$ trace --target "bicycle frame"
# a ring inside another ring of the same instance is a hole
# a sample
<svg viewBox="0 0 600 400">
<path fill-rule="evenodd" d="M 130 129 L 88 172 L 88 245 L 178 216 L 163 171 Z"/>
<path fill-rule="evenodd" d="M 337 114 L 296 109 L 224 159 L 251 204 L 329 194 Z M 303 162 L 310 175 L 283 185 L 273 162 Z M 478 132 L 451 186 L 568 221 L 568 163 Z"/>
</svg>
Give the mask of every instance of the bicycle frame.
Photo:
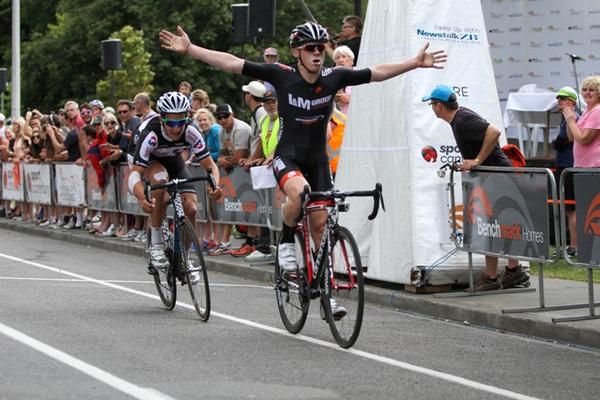
<svg viewBox="0 0 600 400">
<path fill-rule="evenodd" d="M 325 192 L 310 192 L 310 187 L 306 185 L 301 195 L 302 207 L 302 217 L 298 225 L 298 229 L 303 239 L 303 250 L 307 261 L 306 272 L 311 298 L 319 297 L 319 282 L 323 279 L 325 260 L 329 264 L 331 280 L 329 287 L 337 289 L 342 287 L 336 287 L 331 252 L 331 236 L 338 225 L 339 212 L 347 211 L 349 206 L 345 201 L 346 197 L 374 197 L 374 209 L 367 219 L 372 220 L 376 217 L 380 205 L 385 210 L 382 193 L 381 184 L 377 183 L 374 191 L 349 191 L 345 192 L 336 190 Z M 310 245 L 311 234 L 309 216 L 314 212 L 328 210 L 326 224 L 316 256 L 313 257 Z M 352 289 L 355 285 L 354 275 L 350 272 L 348 289 Z M 317 265 L 317 273 L 314 277 L 314 265 Z M 343 248 L 344 256 L 347 257 L 347 250 Z M 325 200 L 320 199 L 311 200 L 311 197 L 318 198 L 325 198 Z"/>
<path fill-rule="evenodd" d="M 173 220 L 173 243 L 172 247 L 174 250 L 179 248 L 180 245 L 179 240 L 180 235 L 179 232 L 179 226 L 185 217 L 181 195 L 174 185 L 173 187 L 168 188 L 168 192 L 171 198 L 170 197 L 169 203 L 174 207 Z M 181 257 L 179 251 L 173 251 L 173 270 L 176 276 L 181 280 Z"/>
<path fill-rule="evenodd" d="M 173 263 L 172 267 L 175 274 L 181 281 L 182 278 L 181 270 L 180 266 L 181 262 L 180 252 L 175 250 L 179 248 L 179 227 L 185 218 L 186 218 L 183 205 L 181 193 L 179 188 L 179 184 L 187 182 L 193 182 L 202 180 L 207 181 L 213 190 L 217 187 L 210 170 L 207 170 L 208 175 L 205 177 L 199 177 L 178 179 L 174 179 L 167 183 L 148 186 L 150 191 L 165 188 L 170 197 L 168 203 L 172 205 L 174 209 L 173 218 L 174 227 L 173 228 Z M 145 196 L 149 197 L 147 192 Z"/>
<path fill-rule="evenodd" d="M 306 271 L 309 288 L 311 292 L 311 297 L 318 295 L 319 283 L 323 278 L 325 261 L 329 261 L 329 268 L 332 268 L 331 251 L 330 245 L 331 241 L 331 236 L 337 225 L 339 216 L 338 201 L 331 199 L 325 201 L 319 200 L 305 203 L 304 211 L 304 215 L 301 221 L 298 225 L 298 229 L 303 239 L 303 250 L 306 256 L 307 264 L 307 271 Z M 311 233 L 310 230 L 310 214 L 327 209 L 327 217 L 325 229 L 321 238 L 321 243 L 314 258 L 310 246 Z M 318 266 L 316 276 L 314 276 L 314 265 Z M 334 287 L 334 278 L 332 272 L 331 276 L 332 282 L 331 282 Z M 351 285 L 355 284 L 351 276 Z"/>
</svg>

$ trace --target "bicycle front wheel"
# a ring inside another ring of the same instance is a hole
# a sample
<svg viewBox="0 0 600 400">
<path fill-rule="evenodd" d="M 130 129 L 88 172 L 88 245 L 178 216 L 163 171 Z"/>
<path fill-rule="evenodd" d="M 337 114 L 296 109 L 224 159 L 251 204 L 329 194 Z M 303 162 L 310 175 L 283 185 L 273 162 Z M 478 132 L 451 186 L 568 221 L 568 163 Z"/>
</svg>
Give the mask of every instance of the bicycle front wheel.
<svg viewBox="0 0 600 400">
<path fill-rule="evenodd" d="M 191 222 L 186 217 L 180 227 L 180 240 L 182 267 L 185 271 L 187 283 L 194 306 L 202 321 L 208 321 L 210 314 L 210 294 L 208 276 L 206 266 L 203 258 L 195 231 Z"/>
<path fill-rule="evenodd" d="M 364 304 L 364 286 L 363 269 L 357 245 L 350 231 L 343 227 L 337 226 L 333 233 L 330 259 L 331 265 L 327 268 L 323 304 L 330 329 L 335 340 L 342 348 L 350 348 L 358 338 L 362 323 Z"/>
<path fill-rule="evenodd" d="M 177 291 L 176 282 L 176 278 L 173 272 L 173 263 L 172 250 L 168 245 L 165 251 L 170 262 L 168 267 L 156 269 L 155 267 L 156 272 L 153 276 L 155 285 L 157 289 L 160 298 L 163 303 L 169 310 L 173 309 L 176 303 Z M 151 237 L 150 228 L 147 229 L 148 247 L 150 247 Z"/>
<path fill-rule="evenodd" d="M 289 332 L 295 334 L 301 331 L 307 318 L 310 300 L 307 280 L 306 275 L 306 258 L 303 249 L 303 241 L 301 233 L 296 233 L 295 238 L 295 250 L 297 270 L 293 272 L 286 272 L 280 267 L 277 254 L 275 260 L 275 288 L 278 308 L 282 321 Z"/>
</svg>

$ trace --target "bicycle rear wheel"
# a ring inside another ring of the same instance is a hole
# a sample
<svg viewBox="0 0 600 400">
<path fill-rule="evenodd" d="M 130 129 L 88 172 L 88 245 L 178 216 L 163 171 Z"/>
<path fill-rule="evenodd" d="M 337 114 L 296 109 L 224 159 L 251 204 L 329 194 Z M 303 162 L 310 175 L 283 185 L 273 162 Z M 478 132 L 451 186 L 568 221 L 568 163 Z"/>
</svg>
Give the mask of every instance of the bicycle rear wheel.
<svg viewBox="0 0 600 400">
<path fill-rule="evenodd" d="M 356 242 L 349 230 L 343 227 L 337 226 L 333 233 L 330 259 L 332 264 L 327 269 L 323 303 L 328 324 L 336 342 L 343 348 L 350 348 L 358 338 L 362 323 L 364 304 L 364 283 L 362 263 Z M 343 309 L 345 309 L 345 315 L 341 316 Z M 331 308 L 337 311 L 335 316 Z"/>
<path fill-rule="evenodd" d="M 206 266 L 203 258 L 195 231 L 190 221 L 186 218 L 180 226 L 180 241 L 181 249 L 182 267 L 185 271 L 187 283 L 194 306 L 202 321 L 208 321 L 210 314 L 210 294 L 208 276 Z"/>
<path fill-rule="evenodd" d="M 277 254 L 275 258 L 275 274 L 276 278 L 275 287 L 278 308 L 282 321 L 289 332 L 295 334 L 301 331 L 305 323 L 308 313 L 310 301 L 308 285 L 306 275 L 306 256 L 303 250 L 303 241 L 301 233 L 296 233 L 295 238 L 295 246 L 296 262 L 299 268 L 294 272 L 286 272 L 280 267 Z"/>
<path fill-rule="evenodd" d="M 156 272 L 153 276 L 155 285 L 157 289 L 160 298 L 163 303 L 169 310 L 173 309 L 176 303 L 177 291 L 176 282 L 176 278 L 174 274 L 172 265 L 173 257 L 172 248 L 168 246 L 165 250 L 166 255 L 170 262 L 168 267 L 160 269 L 155 268 Z M 151 237 L 150 228 L 147 229 L 147 237 L 148 249 L 151 244 Z"/>
</svg>

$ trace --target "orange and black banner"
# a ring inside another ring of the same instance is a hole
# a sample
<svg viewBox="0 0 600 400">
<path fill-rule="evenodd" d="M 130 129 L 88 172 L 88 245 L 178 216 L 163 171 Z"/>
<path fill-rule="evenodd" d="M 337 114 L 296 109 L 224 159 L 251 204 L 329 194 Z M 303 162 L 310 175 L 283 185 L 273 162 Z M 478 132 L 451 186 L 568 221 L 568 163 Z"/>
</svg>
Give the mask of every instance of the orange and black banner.
<svg viewBox="0 0 600 400">
<path fill-rule="evenodd" d="M 464 213 L 464 246 L 467 250 L 489 252 L 501 255 L 548 259 L 550 255 L 548 197 L 547 174 L 526 173 L 514 174 L 474 171 L 462 174 L 463 200 L 466 205 Z"/>
<path fill-rule="evenodd" d="M 600 265 L 600 173 L 575 173 L 573 179 L 576 204 L 576 224 L 578 244 L 577 255 L 577 262 L 593 265 Z"/>
<path fill-rule="evenodd" d="M 210 219 L 216 221 L 225 223 L 264 226 L 274 230 L 280 230 L 282 226 L 282 219 L 281 206 L 283 195 L 276 188 L 253 190 L 250 174 L 242 168 L 237 167 L 227 171 L 220 167 L 220 184 L 223 188 L 224 196 L 217 202 L 211 204 L 211 211 Z"/>
</svg>

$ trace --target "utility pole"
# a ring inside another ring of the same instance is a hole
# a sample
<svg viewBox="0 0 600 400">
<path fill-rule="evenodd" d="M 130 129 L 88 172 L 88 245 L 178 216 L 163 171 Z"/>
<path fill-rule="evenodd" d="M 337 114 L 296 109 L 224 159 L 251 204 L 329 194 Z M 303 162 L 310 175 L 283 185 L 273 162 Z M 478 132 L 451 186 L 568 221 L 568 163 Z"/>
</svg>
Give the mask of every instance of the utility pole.
<svg viewBox="0 0 600 400">
<path fill-rule="evenodd" d="M 12 0 L 12 49 L 11 56 L 12 60 L 11 67 L 11 117 L 13 118 L 20 116 L 21 109 L 20 68 L 20 0 Z"/>
</svg>

